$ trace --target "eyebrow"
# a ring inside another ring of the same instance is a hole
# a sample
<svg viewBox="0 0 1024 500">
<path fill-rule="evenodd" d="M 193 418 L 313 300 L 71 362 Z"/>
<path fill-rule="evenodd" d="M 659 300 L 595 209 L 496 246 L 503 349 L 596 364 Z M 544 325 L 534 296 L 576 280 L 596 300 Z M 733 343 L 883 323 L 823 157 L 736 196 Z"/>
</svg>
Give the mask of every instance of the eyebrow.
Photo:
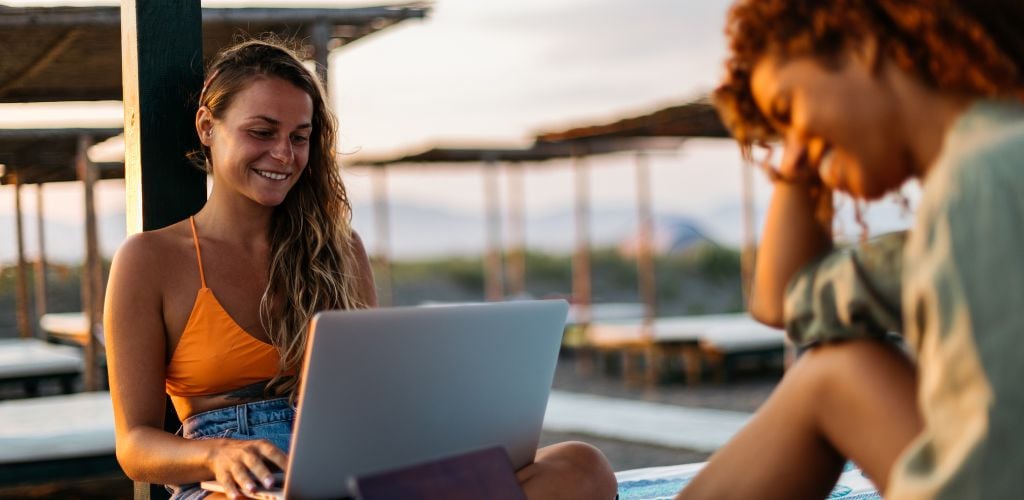
<svg viewBox="0 0 1024 500">
<path fill-rule="evenodd" d="M 280 121 L 265 115 L 255 115 L 250 117 L 250 119 L 258 119 L 267 122 L 272 125 L 278 126 L 282 123 Z M 312 127 L 311 123 L 304 123 L 297 126 L 296 129 L 306 129 Z"/>
</svg>

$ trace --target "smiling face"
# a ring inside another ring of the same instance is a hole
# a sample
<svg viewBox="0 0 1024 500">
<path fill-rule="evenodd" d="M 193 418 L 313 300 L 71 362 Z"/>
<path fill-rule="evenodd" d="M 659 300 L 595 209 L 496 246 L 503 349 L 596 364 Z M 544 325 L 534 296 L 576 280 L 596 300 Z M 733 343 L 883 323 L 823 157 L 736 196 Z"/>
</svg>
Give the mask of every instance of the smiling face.
<svg viewBox="0 0 1024 500">
<path fill-rule="evenodd" d="M 233 192 L 262 206 L 271 207 L 279 205 L 299 179 L 308 162 L 312 127 L 313 105 L 311 97 L 295 85 L 276 77 L 257 78 L 235 95 L 223 116 L 215 117 L 203 106 L 197 114 L 197 130 L 203 145 L 209 148 L 214 179 L 213 196 L 223 196 Z"/>
<path fill-rule="evenodd" d="M 901 186 L 914 172 L 906 140 L 901 134 L 899 107 L 894 95 L 871 58 L 852 51 L 833 68 L 810 56 L 784 58 L 776 55 L 766 55 L 755 65 L 751 77 L 751 88 L 756 105 L 785 141 L 781 170 L 786 175 L 796 175 L 808 169 L 818 172 L 826 186 L 846 192 L 858 198 L 875 199 Z"/>
</svg>

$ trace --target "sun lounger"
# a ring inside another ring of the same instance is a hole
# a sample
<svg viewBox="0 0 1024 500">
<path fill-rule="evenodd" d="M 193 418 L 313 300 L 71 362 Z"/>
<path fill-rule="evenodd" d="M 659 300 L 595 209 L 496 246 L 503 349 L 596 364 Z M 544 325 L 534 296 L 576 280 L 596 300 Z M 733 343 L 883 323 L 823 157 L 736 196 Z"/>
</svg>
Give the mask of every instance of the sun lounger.
<svg viewBox="0 0 1024 500">
<path fill-rule="evenodd" d="M 12 400 L 0 402 L 0 461 L 0 486 L 46 482 L 56 479 L 69 479 L 119 471 L 114 452 L 114 427 L 111 401 L 109 392 L 92 392 L 28 399 Z"/>
<path fill-rule="evenodd" d="M 616 473 L 619 484 L 619 500 L 637 500 L 672 499 L 703 467 L 705 463 L 691 464 L 630 470 Z M 828 498 L 833 499 L 864 500 L 878 500 L 882 498 L 871 483 L 856 466 L 848 462 L 837 484 Z M 765 497 L 778 497 L 768 488 L 765 492 Z"/>
<path fill-rule="evenodd" d="M 656 382 L 660 377 L 663 363 L 672 359 L 682 359 L 688 383 L 698 383 L 702 372 L 704 355 L 710 354 L 711 367 L 723 369 L 731 368 L 727 360 L 732 361 L 735 357 L 780 351 L 784 344 L 782 333 L 757 323 L 745 313 L 671 317 L 657 318 L 646 326 L 642 320 L 596 321 L 590 324 L 585 334 L 587 347 L 606 352 L 621 352 L 624 356 L 623 372 L 629 382 L 639 378 L 648 383 Z M 637 357 L 644 359 L 642 365 L 635 365 L 632 360 Z"/>
<path fill-rule="evenodd" d="M 67 312 L 63 313 L 51 313 L 43 315 L 40 319 L 40 327 L 50 338 L 65 344 L 84 346 L 88 340 L 88 320 L 85 314 L 81 312 Z M 104 337 L 97 334 L 97 338 L 101 343 Z"/>
<path fill-rule="evenodd" d="M 0 383 L 13 383 L 22 384 L 29 396 L 35 395 L 40 381 L 51 379 L 59 381 L 65 393 L 71 393 L 73 383 L 83 370 L 82 355 L 78 349 L 68 346 L 53 345 L 37 339 L 0 339 Z"/>
<path fill-rule="evenodd" d="M 734 372 L 735 364 L 740 360 L 754 358 L 762 362 L 783 357 L 785 348 L 784 333 L 778 330 L 750 320 L 715 326 L 709 329 L 701 336 L 700 343 L 704 361 L 714 373 L 718 381 L 725 381 Z"/>
</svg>

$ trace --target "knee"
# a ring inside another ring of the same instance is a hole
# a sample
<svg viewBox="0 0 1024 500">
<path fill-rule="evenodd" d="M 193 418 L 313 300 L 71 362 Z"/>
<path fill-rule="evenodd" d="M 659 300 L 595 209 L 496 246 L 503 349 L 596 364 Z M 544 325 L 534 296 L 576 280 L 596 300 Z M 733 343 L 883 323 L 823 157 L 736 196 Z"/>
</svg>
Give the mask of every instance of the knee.
<svg viewBox="0 0 1024 500">
<path fill-rule="evenodd" d="M 557 455 L 561 470 L 560 474 L 566 483 L 574 486 L 581 498 L 599 499 L 601 498 L 614 499 L 617 493 L 617 483 L 610 463 L 599 449 L 589 444 L 576 441 L 571 441 L 553 445 L 552 453 Z"/>
<path fill-rule="evenodd" d="M 793 382 L 813 387 L 803 387 L 815 397 L 824 397 L 838 388 L 844 388 L 855 382 L 862 386 L 865 381 L 915 380 L 913 364 L 908 357 L 895 346 L 883 341 L 871 339 L 859 339 L 825 344 L 813 348 L 804 353 L 787 373 L 785 377 L 795 379 Z"/>
</svg>

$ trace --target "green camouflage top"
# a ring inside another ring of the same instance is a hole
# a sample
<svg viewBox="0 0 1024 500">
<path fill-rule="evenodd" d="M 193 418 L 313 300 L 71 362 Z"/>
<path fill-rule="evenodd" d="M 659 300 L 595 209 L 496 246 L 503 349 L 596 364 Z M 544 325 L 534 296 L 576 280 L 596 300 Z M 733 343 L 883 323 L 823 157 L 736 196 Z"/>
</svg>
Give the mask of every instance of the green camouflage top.
<svg viewBox="0 0 1024 500">
<path fill-rule="evenodd" d="M 1024 498 L 1024 430 L 1016 427 L 1024 423 L 1024 104 L 978 100 L 956 122 L 946 136 L 941 154 L 926 180 L 912 231 L 893 234 L 837 251 L 808 266 L 791 282 L 785 302 L 787 333 L 798 346 L 853 337 L 883 337 L 888 332 L 902 332 L 918 367 L 918 397 L 926 428 L 897 461 L 887 489 L 889 498 Z"/>
</svg>

